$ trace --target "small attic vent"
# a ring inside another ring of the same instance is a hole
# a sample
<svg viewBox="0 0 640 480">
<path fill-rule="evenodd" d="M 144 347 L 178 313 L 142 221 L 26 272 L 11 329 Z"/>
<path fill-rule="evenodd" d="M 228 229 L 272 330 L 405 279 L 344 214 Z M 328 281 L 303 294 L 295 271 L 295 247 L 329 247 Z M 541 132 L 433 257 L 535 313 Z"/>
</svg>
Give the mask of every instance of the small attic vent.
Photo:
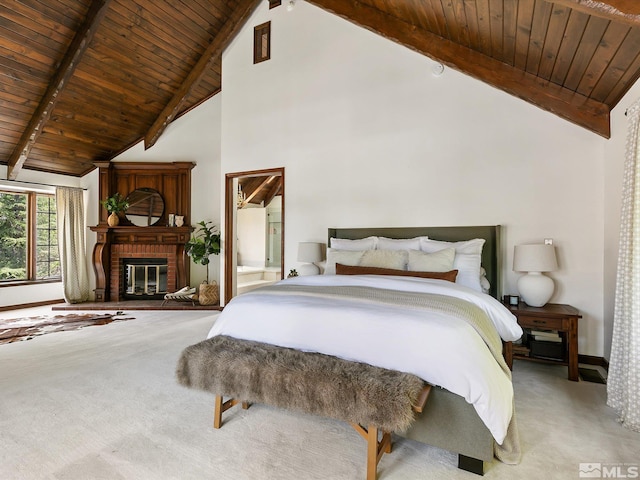
<svg viewBox="0 0 640 480">
<path fill-rule="evenodd" d="M 254 27 L 254 64 L 256 64 L 270 59 L 270 21 Z"/>
</svg>

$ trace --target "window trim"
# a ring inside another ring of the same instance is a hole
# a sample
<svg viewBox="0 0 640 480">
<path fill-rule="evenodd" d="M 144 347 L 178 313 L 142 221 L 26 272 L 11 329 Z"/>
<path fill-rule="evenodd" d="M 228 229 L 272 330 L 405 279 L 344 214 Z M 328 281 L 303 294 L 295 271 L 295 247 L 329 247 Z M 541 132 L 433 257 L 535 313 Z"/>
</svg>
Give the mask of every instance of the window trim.
<svg viewBox="0 0 640 480">
<path fill-rule="evenodd" d="M 269 60 L 271 51 L 271 22 L 269 21 L 254 27 L 254 59 L 253 63 L 256 64 Z"/>
<path fill-rule="evenodd" d="M 38 195 L 47 196 L 55 198 L 55 193 L 48 193 L 25 189 L 23 190 L 3 189 L 0 184 L 0 193 L 13 194 L 27 194 L 27 256 L 26 263 L 27 279 L 0 280 L 0 288 L 39 284 L 56 283 L 62 282 L 62 276 L 43 279 L 36 279 L 37 271 L 36 251 L 37 243 L 37 199 Z"/>
</svg>

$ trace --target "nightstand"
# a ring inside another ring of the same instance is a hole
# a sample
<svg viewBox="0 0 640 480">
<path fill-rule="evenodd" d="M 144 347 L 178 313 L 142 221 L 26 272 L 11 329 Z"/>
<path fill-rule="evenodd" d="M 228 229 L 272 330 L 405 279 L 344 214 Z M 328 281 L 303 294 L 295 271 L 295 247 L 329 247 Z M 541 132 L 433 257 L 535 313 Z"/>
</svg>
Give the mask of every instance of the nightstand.
<svg viewBox="0 0 640 480">
<path fill-rule="evenodd" d="M 505 305 L 517 318 L 518 323 L 525 331 L 523 347 L 515 346 L 510 342 L 506 342 L 504 354 L 507 363 L 511 369 L 514 358 L 518 359 L 564 365 L 568 366 L 568 380 L 579 381 L 578 364 L 578 320 L 581 316 L 578 310 L 572 306 L 563 304 L 548 304 L 542 307 L 531 307 L 521 302 L 518 306 Z M 554 346 L 552 342 L 536 343 L 531 334 L 531 330 L 544 332 L 557 331 L 561 340 L 556 349 L 560 354 L 557 359 L 539 351 L 535 352 L 531 347 L 538 345 Z"/>
</svg>

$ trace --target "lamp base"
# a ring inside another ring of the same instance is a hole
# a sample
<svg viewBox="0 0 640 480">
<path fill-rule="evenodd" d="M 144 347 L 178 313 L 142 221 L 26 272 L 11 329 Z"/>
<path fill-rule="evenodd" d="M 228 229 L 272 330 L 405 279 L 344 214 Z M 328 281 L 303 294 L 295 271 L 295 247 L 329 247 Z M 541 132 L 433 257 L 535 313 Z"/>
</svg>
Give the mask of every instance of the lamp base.
<svg viewBox="0 0 640 480">
<path fill-rule="evenodd" d="M 522 299 L 527 305 L 535 307 L 542 307 L 549 301 L 554 292 L 555 285 L 553 280 L 549 277 L 539 272 L 530 272 L 519 278 L 517 284 L 520 295 Z"/>
<path fill-rule="evenodd" d="M 316 275 L 320 274 L 320 270 L 318 266 L 312 263 L 304 263 L 300 265 L 300 266 L 297 270 L 299 275 L 301 276 Z"/>
</svg>

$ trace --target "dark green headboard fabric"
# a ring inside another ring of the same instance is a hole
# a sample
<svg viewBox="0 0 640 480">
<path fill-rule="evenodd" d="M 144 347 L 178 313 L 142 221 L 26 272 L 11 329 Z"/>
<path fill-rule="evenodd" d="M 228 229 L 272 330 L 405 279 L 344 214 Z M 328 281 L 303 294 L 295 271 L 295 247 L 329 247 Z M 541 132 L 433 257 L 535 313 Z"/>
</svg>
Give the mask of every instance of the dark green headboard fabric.
<svg viewBox="0 0 640 480">
<path fill-rule="evenodd" d="M 445 241 L 458 241 L 479 238 L 485 239 L 482 255 L 482 266 L 486 269 L 486 274 L 491 286 L 490 294 L 497 299 L 501 299 L 501 260 L 500 225 L 496 226 L 463 226 L 441 227 L 418 227 L 364 228 L 328 228 L 328 239 L 332 238 L 357 239 L 373 236 L 379 236 L 398 239 L 412 238 L 418 236 L 427 236 L 431 239 Z M 327 246 L 331 246 L 328 241 Z"/>
</svg>

